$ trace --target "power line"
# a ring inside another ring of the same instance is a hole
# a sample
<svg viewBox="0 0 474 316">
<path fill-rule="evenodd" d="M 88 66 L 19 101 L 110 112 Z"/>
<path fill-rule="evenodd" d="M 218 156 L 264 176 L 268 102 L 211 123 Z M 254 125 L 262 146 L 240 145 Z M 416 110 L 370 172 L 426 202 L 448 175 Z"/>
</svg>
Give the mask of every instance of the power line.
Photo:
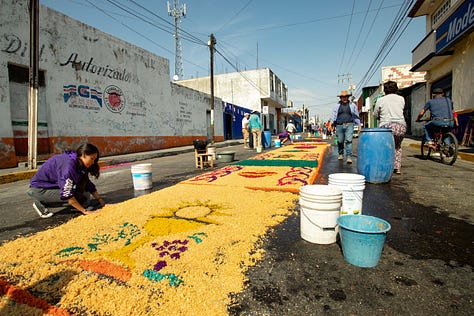
<svg viewBox="0 0 474 316">
<path fill-rule="evenodd" d="M 398 12 L 385 39 L 381 45 L 371 65 L 368 70 L 363 77 L 358 85 L 357 91 L 359 92 L 363 86 L 364 87 L 378 69 L 386 57 L 390 52 L 411 21 L 406 18 L 409 9 L 412 5 L 414 0 L 410 1 L 406 0 Z M 400 33 L 401 23 L 405 23 L 405 25 Z"/>
<path fill-rule="evenodd" d="M 357 15 L 365 13 L 365 11 L 359 11 L 352 14 L 346 14 L 335 16 L 323 18 L 319 18 L 305 21 L 279 25 L 270 26 L 257 28 L 247 31 L 243 32 L 235 33 L 222 34 L 221 37 L 231 37 L 241 35 L 247 35 L 249 32 L 254 33 L 260 31 L 271 30 L 275 29 L 291 27 L 300 25 L 317 23 L 318 22 L 334 20 L 349 17 L 352 15 Z M 387 6 L 381 9 L 387 9 L 400 6 L 398 5 Z M 377 10 L 370 10 L 370 12 Z"/>
<path fill-rule="evenodd" d="M 366 11 L 364 16 L 362 20 L 363 21 L 359 31 L 358 34 L 356 41 L 355 39 L 355 44 L 353 48 L 352 50 L 351 48 L 351 53 L 349 58 L 347 62 L 347 65 L 348 67 L 352 59 L 355 49 L 355 47 L 359 41 L 361 35 L 367 19 L 368 12 L 369 12 L 372 1 L 373 0 L 370 0 Z M 365 46 L 360 46 L 363 47 Z"/>
<path fill-rule="evenodd" d="M 174 52 L 163 46 L 158 43 L 152 39 L 141 33 L 132 28 L 123 22 L 123 21 L 116 18 L 103 9 L 98 6 L 90 0 L 84 0 L 88 3 L 93 7 L 99 11 L 106 15 L 113 20 L 119 23 L 126 28 L 141 37 L 152 43 L 167 52 L 171 54 L 175 53 Z M 200 65 L 196 64 L 193 62 L 185 59 L 188 63 L 192 64 L 202 69 L 207 70 L 207 68 L 205 68 Z M 148 21 L 143 20 L 140 18 L 143 21 L 156 27 L 158 27 Z M 203 44 L 207 46 L 206 42 Z"/>
<path fill-rule="evenodd" d="M 353 16 L 354 14 L 355 0 L 353 0 L 353 4 L 352 6 L 350 18 L 347 31 L 346 33 L 346 37 L 344 46 L 343 53 L 340 64 L 338 72 L 339 73 L 341 69 L 342 64 L 343 64 L 347 47 L 347 45 L 349 37 L 352 21 Z"/>
<path fill-rule="evenodd" d="M 376 20 L 380 12 L 382 4 L 383 4 L 384 0 L 382 0 L 378 8 L 371 25 L 366 33 L 366 35 L 361 46 L 360 46 L 361 48 L 365 47 L 365 45 L 370 34 L 372 30 Z M 359 49 L 356 57 L 351 65 L 348 70 L 351 71 L 354 65 L 357 61 L 362 51 L 362 49 Z"/>
<path fill-rule="evenodd" d="M 244 10 L 250 5 L 253 0 L 249 0 L 233 17 L 228 21 L 222 25 L 216 33 L 220 32 L 226 26 L 231 22 Z"/>
</svg>

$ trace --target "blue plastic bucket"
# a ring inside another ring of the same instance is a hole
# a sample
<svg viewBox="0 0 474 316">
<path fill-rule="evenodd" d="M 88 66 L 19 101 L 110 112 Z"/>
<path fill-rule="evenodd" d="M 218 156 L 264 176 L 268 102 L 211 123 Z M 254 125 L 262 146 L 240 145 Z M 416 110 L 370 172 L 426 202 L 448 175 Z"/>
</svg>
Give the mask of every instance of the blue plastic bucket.
<svg viewBox="0 0 474 316">
<path fill-rule="evenodd" d="M 270 148 L 271 146 L 271 132 L 269 131 L 264 131 L 262 141 L 264 149 L 265 148 Z"/>
<path fill-rule="evenodd" d="M 364 175 L 367 182 L 374 183 L 384 183 L 390 181 L 394 168 L 395 146 L 391 128 L 362 128 L 358 143 L 358 148 L 357 169 L 359 174 Z"/>
<path fill-rule="evenodd" d="M 281 140 L 279 139 L 275 139 L 274 141 L 274 145 L 276 148 L 281 147 Z"/>
<path fill-rule="evenodd" d="M 337 222 L 339 226 L 339 231 L 344 259 L 349 263 L 361 267 L 374 267 L 378 264 L 383 248 L 387 232 L 391 228 L 390 224 L 386 221 L 376 217 L 364 215 L 343 215 L 338 218 Z"/>
</svg>

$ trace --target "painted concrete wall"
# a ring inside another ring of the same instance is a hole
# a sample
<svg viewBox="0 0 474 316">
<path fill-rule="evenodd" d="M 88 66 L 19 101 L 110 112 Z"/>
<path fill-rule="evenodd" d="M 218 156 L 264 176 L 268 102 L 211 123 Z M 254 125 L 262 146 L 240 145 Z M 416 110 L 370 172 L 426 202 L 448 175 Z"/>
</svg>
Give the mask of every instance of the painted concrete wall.
<svg viewBox="0 0 474 316">
<path fill-rule="evenodd" d="M 46 7 L 40 6 L 40 70 L 45 72 L 45 86 L 40 88 L 41 97 L 38 105 L 39 119 L 45 123 L 49 149 L 49 153 L 57 153 L 86 141 L 97 144 L 103 156 L 136 152 L 191 144 L 195 138 L 206 139 L 209 134 L 209 121 L 210 97 L 201 92 L 170 84 L 169 61 L 133 45 L 118 39 Z M 12 125 L 12 118 L 18 121 L 27 120 L 24 101 L 28 98 L 23 93 L 28 84 L 23 82 L 23 88 L 9 79 L 8 64 L 29 68 L 29 27 L 27 1 L 3 0 L 0 14 L 0 131 L 0 168 L 15 166 L 18 161 L 14 139 L 24 137 L 22 131 Z M 215 116 L 215 141 L 223 139 L 221 114 Z M 216 98 L 216 110 L 222 110 L 221 102 Z"/>
<path fill-rule="evenodd" d="M 453 71 L 453 92 L 452 90 L 454 109 L 456 111 L 474 110 L 474 37 L 474 33 L 471 33 L 459 46 L 451 60 Z"/>
<path fill-rule="evenodd" d="M 411 110 L 412 115 L 411 116 L 411 122 L 407 122 L 407 124 L 411 124 L 411 129 L 413 137 L 414 136 L 420 137 L 424 135 L 423 126 L 425 122 L 417 122 L 415 121 L 419 113 L 426 103 L 427 102 L 426 95 L 426 85 L 421 85 L 411 90 L 411 101 L 412 105 Z"/>
</svg>

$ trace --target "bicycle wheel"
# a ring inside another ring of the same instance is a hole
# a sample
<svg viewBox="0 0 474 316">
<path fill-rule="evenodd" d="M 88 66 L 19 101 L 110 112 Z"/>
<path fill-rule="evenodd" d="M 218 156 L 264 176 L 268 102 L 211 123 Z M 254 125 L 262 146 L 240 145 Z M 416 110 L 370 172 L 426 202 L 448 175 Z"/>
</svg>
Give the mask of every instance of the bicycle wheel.
<svg viewBox="0 0 474 316">
<path fill-rule="evenodd" d="M 429 158 L 431 154 L 432 150 L 432 148 L 427 145 L 425 139 L 423 139 L 421 143 L 421 158 L 425 160 Z"/>
<path fill-rule="evenodd" d="M 443 134 L 443 138 L 440 144 L 440 156 L 441 160 L 444 164 L 451 165 L 456 161 L 458 152 L 458 142 L 454 134 L 450 132 Z"/>
</svg>

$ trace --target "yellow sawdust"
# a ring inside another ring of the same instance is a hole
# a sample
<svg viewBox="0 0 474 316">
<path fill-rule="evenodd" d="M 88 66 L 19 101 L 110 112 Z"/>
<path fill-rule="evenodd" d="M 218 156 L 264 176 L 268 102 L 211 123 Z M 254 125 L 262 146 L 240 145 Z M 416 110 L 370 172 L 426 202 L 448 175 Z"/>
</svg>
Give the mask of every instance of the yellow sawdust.
<svg viewBox="0 0 474 316">
<path fill-rule="evenodd" d="M 289 210 L 293 208 L 297 196 L 289 193 L 252 191 L 244 188 L 208 187 L 204 192 L 195 186 L 178 185 L 118 204 L 108 206 L 96 214 L 76 218 L 65 224 L 30 237 L 20 238 L 0 246 L 0 277 L 24 288 L 34 288 L 43 282 L 43 292 L 60 298 L 59 304 L 63 308 L 80 315 L 179 315 L 224 315 L 229 301 L 229 293 L 242 291 L 245 270 L 261 258 L 262 252 L 254 248 L 259 238 L 264 235 L 268 228 L 281 222 L 289 215 Z M 177 260 L 167 259 L 168 265 L 159 273 L 177 275 L 184 282 L 176 287 L 170 286 L 167 280 L 151 281 L 143 276 L 143 271 L 151 269 L 160 258 L 152 243 L 176 240 L 189 239 L 188 248 Z M 131 270 L 133 276 L 125 284 L 85 271 L 73 263 L 64 264 L 65 260 L 91 259 L 99 257 Z M 132 239 L 129 245 L 124 244 L 127 238 L 112 239 L 123 231 L 123 223 L 133 224 L 139 231 L 133 238 L 129 236 L 134 229 L 130 229 L 124 234 Z M 82 253 L 74 253 L 66 258 L 56 255 L 63 250 L 75 246 L 85 249 Z M 96 251 L 89 251 L 87 247 L 97 235 L 108 242 L 100 245 Z M 202 242 L 198 243 L 187 237 L 198 232 L 203 233 Z M 23 308 L 13 308 L 12 315 L 21 315 Z M 7 304 L 8 309 L 12 311 L 12 304 Z M 55 282 L 44 282 L 53 278 Z"/>
<path fill-rule="evenodd" d="M 121 203 L 107 206 L 96 214 L 76 218 L 58 227 L 6 243 L 0 247 L 0 279 L 27 290 L 49 303 L 56 302 L 64 310 L 79 315 L 226 315 L 230 293 L 241 291 L 245 280 L 245 270 L 263 258 L 263 250 L 256 245 L 269 228 L 282 222 L 292 211 L 298 196 L 287 191 L 297 193 L 301 184 L 313 182 L 319 168 L 310 170 L 287 167 L 245 167 L 227 166 L 168 188 Z M 41 309 L 17 302 L 4 294 L 0 302 L 0 310 L 12 315 L 42 315 Z M 129 271 L 119 280 L 82 269 L 99 259 L 115 271 Z M 178 259 L 169 255 L 175 244 L 183 248 Z M 161 280 L 148 273 L 164 260 L 166 264 L 158 269 Z M 188 184 L 205 183 L 210 177 L 214 179 L 204 190 L 200 186 Z M 324 154 L 324 146 L 307 150 Z M 279 151 L 290 150 L 294 146 L 285 146 Z M 268 192 L 262 190 L 281 190 Z"/>
</svg>

